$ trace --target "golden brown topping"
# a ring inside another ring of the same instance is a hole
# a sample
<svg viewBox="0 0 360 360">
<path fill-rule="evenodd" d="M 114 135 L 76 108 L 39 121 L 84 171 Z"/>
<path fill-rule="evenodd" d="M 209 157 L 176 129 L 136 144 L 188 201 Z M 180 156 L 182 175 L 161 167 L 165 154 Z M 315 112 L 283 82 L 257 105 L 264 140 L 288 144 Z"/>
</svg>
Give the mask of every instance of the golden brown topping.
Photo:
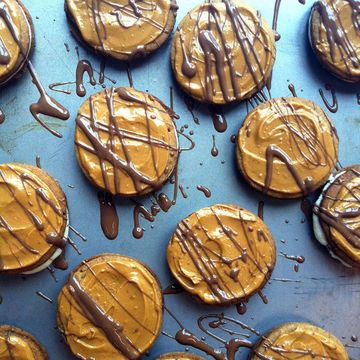
<svg viewBox="0 0 360 360">
<path fill-rule="evenodd" d="M 175 21 L 177 7 L 175 0 L 150 0 L 146 1 L 124 0 L 66 0 L 66 10 L 75 32 L 80 38 L 97 51 L 113 57 L 120 60 L 126 60 L 130 58 L 142 56 L 160 47 L 172 31 Z"/>
<path fill-rule="evenodd" d="M 16 271 L 20 269 L 23 271 L 32 269 L 41 263 L 43 258 L 48 258 L 59 248 L 65 247 L 66 243 L 63 237 L 67 222 L 67 214 L 65 197 L 58 184 L 42 170 L 31 166 L 12 163 L 14 164 L 0 164 L 0 271 Z"/>
<path fill-rule="evenodd" d="M 360 3 L 356 0 L 320 0 L 314 4 L 311 16 L 310 25 L 311 44 L 316 54 L 325 67 L 342 79 L 351 82 L 360 82 Z"/>
<path fill-rule="evenodd" d="M 276 52 L 273 31 L 259 13 L 237 0 L 217 0 L 199 5 L 195 8 L 184 18 L 175 34 L 171 52 L 172 66 L 177 80 L 187 93 L 198 100 L 218 104 L 222 104 L 247 98 L 264 87 L 271 74 Z"/>
<path fill-rule="evenodd" d="M 157 280 L 148 268 L 134 259 L 114 254 L 103 254 L 83 262 L 70 276 L 69 280 L 60 293 L 58 300 L 58 324 L 72 352 L 82 358 L 111 359 L 117 360 L 132 359 L 137 359 L 148 350 L 159 335 L 162 323 L 163 311 L 162 293 Z"/>
<path fill-rule="evenodd" d="M 115 195 L 129 196 L 143 194 L 160 187 L 168 178 L 176 166 L 179 150 L 176 128 L 172 119 L 173 112 L 152 95 L 129 88 L 111 88 L 92 96 L 81 106 L 76 122 L 75 140 L 77 155 L 81 168 L 89 179 L 97 186 Z"/>
<path fill-rule="evenodd" d="M 231 205 L 215 205 L 211 207 L 201 209 L 179 223 L 167 249 L 167 258 L 170 269 L 177 280 L 186 290 L 208 304 L 226 304 L 235 303 L 250 296 L 263 287 L 269 278 L 274 267 L 276 258 L 275 245 L 270 232 L 260 218 L 248 211 Z"/>
<path fill-rule="evenodd" d="M 253 351 L 252 360 L 281 360 L 285 359 L 318 360 L 349 360 L 348 355 L 344 347 L 337 338 L 320 328 L 307 323 L 288 323 L 274 329 L 267 335 L 263 339 L 257 347 Z"/>
<path fill-rule="evenodd" d="M 237 154 L 239 167 L 246 179 L 256 188 L 276 197 L 293 198 L 305 195 L 321 186 L 329 177 L 337 161 L 338 153 L 338 139 L 334 128 L 330 120 L 320 107 L 308 100 L 297 98 L 278 98 L 266 102 L 255 108 L 247 117 L 239 132 L 237 143 Z"/>
</svg>

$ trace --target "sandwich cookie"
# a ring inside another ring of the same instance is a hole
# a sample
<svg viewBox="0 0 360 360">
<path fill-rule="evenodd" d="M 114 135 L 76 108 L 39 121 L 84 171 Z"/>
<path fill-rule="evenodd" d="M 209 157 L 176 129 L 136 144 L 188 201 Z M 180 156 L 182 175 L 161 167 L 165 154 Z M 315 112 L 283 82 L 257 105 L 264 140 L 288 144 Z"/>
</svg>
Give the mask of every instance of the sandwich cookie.
<svg viewBox="0 0 360 360">
<path fill-rule="evenodd" d="M 315 236 L 321 244 L 327 247 L 331 255 L 347 266 L 360 267 L 360 165 L 354 165 L 343 169 L 333 176 L 332 176 L 322 192 L 314 207 L 313 223 Z"/>
<path fill-rule="evenodd" d="M 317 189 L 325 183 L 334 169 L 338 158 L 338 139 L 336 131 L 331 121 L 321 108 L 311 101 L 295 97 L 273 99 L 265 102 L 258 106 L 252 111 L 248 115 L 239 131 L 236 149 L 238 167 L 245 178 L 253 187 L 271 196 L 279 198 L 296 198 L 304 196 Z"/>
<path fill-rule="evenodd" d="M 3 85 L 13 78 L 19 77 L 23 73 L 23 69 L 31 53 L 34 46 L 34 34 L 32 20 L 25 6 L 18 0 L 2 0 L 0 3 L 0 86 Z"/>
<path fill-rule="evenodd" d="M 357 0 L 319 0 L 313 5 L 309 24 L 309 36 L 311 45 L 317 57 L 322 65 L 329 71 L 339 78 L 345 81 L 355 83 L 360 82 L 360 2 Z"/>
<path fill-rule="evenodd" d="M 308 323 L 286 323 L 272 330 L 266 334 L 253 350 L 249 360 L 276 360 L 291 359 L 312 360 L 316 359 L 349 360 L 349 357 L 344 347 L 338 339 L 328 332 L 318 327 Z"/>
<path fill-rule="evenodd" d="M 0 360 L 48 360 L 48 356 L 45 350 L 32 335 L 18 328 L 12 326 L 6 325 L 0 325 Z"/>
<path fill-rule="evenodd" d="M 246 210 L 233 205 L 215 205 L 197 211 L 179 223 L 169 243 L 167 250 L 167 259 L 171 272 L 184 289 L 193 295 L 202 302 L 213 305 L 228 305 L 241 302 L 260 290 L 270 278 L 276 259 L 275 243 L 270 232 L 267 227 L 259 217 Z"/>
<path fill-rule="evenodd" d="M 205 359 L 197 355 L 189 353 L 173 352 L 174 353 L 170 353 L 164 354 L 155 359 L 157 360 L 203 360 Z"/>
<path fill-rule="evenodd" d="M 125 256 L 114 254 L 102 254 L 82 262 L 71 274 L 68 281 L 59 294 L 57 319 L 59 328 L 72 352 L 80 359 L 115 360 L 138 359 L 147 352 L 160 334 L 163 316 L 163 301 L 161 288 L 157 279 L 150 269 L 138 261 Z"/>
<path fill-rule="evenodd" d="M 183 90 L 198 101 L 215 104 L 224 104 L 249 98 L 264 87 L 271 77 L 276 54 L 274 33 L 260 13 L 238 0 L 216 0 L 199 5 L 189 12 L 179 25 L 172 42 L 171 55 L 171 62 L 176 79 Z"/>
<path fill-rule="evenodd" d="M 76 121 L 75 140 L 77 157 L 81 168 L 89 180 L 99 188 L 114 195 L 127 196 L 133 196 L 142 195 L 160 188 L 173 172 L 177 164 L 179 152 L 179 147 L 177 131 L 173 119 L 175 114 L 157 98 L 147 93 L 138 91 L 131 88 L 111 88 L 91 96 L 80 108 Z"/>
<path fill-rule="evenodd" d="M 70 26 L 71 31 L 77 40 L 91 48 L 96 52 L 106 55 L 118 60 L 130 60 L 136 58 L 142 57 L 158 49 L 166 41 L 173 29 L 175 23 L 177 10 L 176 0 L 152 0 L 148 1 L 130 0 L 115 0 L 111 1 L 99 0 L 65 0 L 65 10 Z"/>
<path fill-rule="evenodd" d="M 14 163 L 0 164 L 0 273 L 32 274 L 43 270 L 62 254 L 67 243 L 68 230 L 68 214 L 66 197 L 56 180 L 49 176 L 45 171 L 33 166 Z"/>
</svg>

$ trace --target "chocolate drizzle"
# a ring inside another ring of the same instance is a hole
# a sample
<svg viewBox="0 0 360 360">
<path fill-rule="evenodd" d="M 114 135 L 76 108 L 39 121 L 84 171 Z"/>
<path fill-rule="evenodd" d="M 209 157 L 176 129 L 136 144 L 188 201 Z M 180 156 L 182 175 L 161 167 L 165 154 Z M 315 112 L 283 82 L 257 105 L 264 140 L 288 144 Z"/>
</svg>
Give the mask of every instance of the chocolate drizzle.
<svg viewBox="0 0 360 360">
<path fill-rule="evenodd" d="M 194 109 L 195 111 L 195 100 L 190 97 L 186 95 L 184 97 L 184 101 L 187 107 L 187 108 L 191 115 L 195 124 L 199 125 L 200 124 L 199 119 L 195 114 Z"/>
<path fill-rule="evenodd" d="M 100 215 L 101 227 L 105 235 L 108 239 L 113 240 L 117 237 L 118 233 L 119 224 L 119 220 L 113 198 L 111 194 L 106 192 L 98 191 L 98 198 L 100 206 Z"/>
<path fill-rule="evenodd" d="M 132 233 L 135 238 L 138 239 L 142 238 L 142 237 L 144 233 L 144 229 L 140 226 L 140 222 L 139 218 L 140 214 L 147 220 L 151 222 L 153 222 L 157 212 L 153 214 L 148 211 L 143 205 L 139 204 L 137 204 L 134 208 L 133 213 L 134 227 Z"/>
<path fill-rule="evenodd" d="M 0 124 L 4 123 L 5 119 L 5 114 L 1 108 L 0 109 Z"/>
<path fill-rule="evenodd" d="M 325 87 L 325 89 L 331 92 L 332 99 L 332 103 L 329 103 L 329 102 L 325 96 L 323 89 L 320 88 L 319 91 L 321 97 L 326 107 L 330 112 L 335 113 L 338 111 L 338 103 L 335 89 L 332 85 L 328 84 L 326 84 Z"/>
<path fill-rule="evenodd" d="M 211 110 L 211 115 L 215 130 L 220 133 L 222 133 L 226 131 L 227 129 L 227 122 L 225 117 L 220 107 L 213 107 L 209 110 Z"/>
<path fill-rule="evenodd" d="M 219 153 L 218 148 L 216 146 L 215 139 L 215 135 L 212 135 L 213 145 L 211 150 L 211 154 L 213 157 L 217 157 Z"/>
<path fill-rule="evenodd" d="M 293 97 L 297 97 L 297 94 L 296 89 L 294 85 L 295 84 L 290 83 L 288 86 L 289 89 Z"/>
<path fill-rule="evenodd" d="M 198 190 L 204 194 L 206 196 L 204 197 L 210 198 L 211 196 L 211 192 L 207 187 L 200 185 L 198 185 L 197 187 L 197 191 Z"/>
<path fill-rule="evenodd" d="M 80 60 L 77 65 L 76 72 L 76 93 L 79 97 L 83 97 L 86 95 L 86 91 L 85 87 L 83 83 L 83 79 L 85 72 L 88 74 L 90 80 L 90 84 L 94 86 L 96 85 L 96 81 L 94 77 L 94 73 L 93 68 L 91 64 L 88 60 Z M 102 81 L 104 80 L 103 77 L 103 72 L 99 72 L 102 76 Z"/>
</svg>

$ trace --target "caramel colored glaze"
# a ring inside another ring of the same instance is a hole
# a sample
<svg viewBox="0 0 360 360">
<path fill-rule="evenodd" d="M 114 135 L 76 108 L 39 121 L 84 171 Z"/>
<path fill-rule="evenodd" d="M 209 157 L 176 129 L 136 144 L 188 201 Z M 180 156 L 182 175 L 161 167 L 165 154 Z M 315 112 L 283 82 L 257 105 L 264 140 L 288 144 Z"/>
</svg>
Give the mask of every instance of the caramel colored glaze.
<svg viewBox="0 0 360 360">
<path fill-rule="evenodd" d="M 176 166 L 179 152 L 178 138 L 175 125 L 172 119 L 174 113 L 154 96 L 129 88 L 111 88 L 91 96 L 81 107 L 76 122 L 75 139 L 76 151 L 80 166 L 90 181 L 100 188 L 114 195 L 129 196 L 145 194 L 158 188 L 166 181 Z"/>
<path fill-rule="evenodd" d="M 66 8 L 67 13 L 76 36 L 98 52 L 108 55 L 119 60 L 127 60 L 131 58 L 143 56 L 150 52 L 159 48 L 168 37 L 173 28 L 175 22 L 177 7 L 175 0 L 152 0 L 141 2 L 131 0 L 114 0 L 110 1 L 106 0 L 65 0 Z"/>
<path fill-rule="evenodd" d="M 63 237 L 67 222 L 67 212 L 65 196 L 56 181 L 50 177 L 42 170 L 32 166 L 13 163 L 11 164 L 0 164 L 0 272 L 22 272 L 32 270 L 50 258 L 58 248 L 64 249 L 66 241 Z"/>
<path fill-rule="evenodd" d="M 312 10 L 310 22 L 310 36 L 312 46 L 321 63 L 336 76 L 348 82 L 360 82 L 360 3 L 356 0 L 320 0 L 315 3 Z"/>
<path fill-rule="evenodd" d="M 315 360 L 349 360 L 349 357 L 344 347 L 338 339 L 331 334 L 324 330 L 308 323 L 286 323 L 274 329 L 264 337 L 253 351 L 251 360 L 279 360 L 288 359 Z"/>
<path fill-rule="evenodd" d="M 29 334 L 24 331 L 19 329 L 12 326 L 2 325 L 0 328 L 0 360 L 47 360 L 48 358 L 46 352 L 33 336 Z"/>
<path fill-rule="evenodd" d="M 314 212 L 320 219 L 321 225 L 328 239 L 330 248 L 348 263 L 360 267 L 360 165 L 354 165 L 340 171 L 336 179 L 323 194 L 323 199 L 319 207 L 314 206 Z"/>
<path fill-rule="evenodd" d="M 197 355 L 189 353 L 173 352 L 174 353 L 170 353 L 164 354 L 155 359 L 157 360 L 203 360 L 205 359 Z"/>
<path fill-rule="evenodd" d="M 291 97 L 274 99 L 263 103 L 250 112 L 239 132 L 237 140 L 237 155 L 239 168 L 251 185 L 271 196 L 283 198 L 294 198 L 304 196 L 320 187 L 328 179 L 336 164 L 338 156 L 338 139 L 336 131 L 328 117 L 320 107 L 308 100 Z"/>
<path fill-rule="evenodd" d="M 131 258 L 115 254 L 102 254 L 83 262 L 72 272 L 67 283 L 63 288 L 58 298 L 58 325 L 73 353 L 81 359 L 112 359 L 116 360 L 131 359 L 137 359 L 149 349 L 160 333 L 163 315 L 163 304 L 161 288 L 153 273 L 143 264 Z"/>
<path fill-rule="evenodd" d="M 172 66 L 177 80 L 185 92 L 199 101 L 216 104 L 223 104 L 248 98 L 264 87 L 271 74 L 276 54 L 274 34 L 271 28 L 258 12 L 237 0 L 216 0 L 199 5 L 191 10 L 182 21 L 175 34 L 172 45 L 171 54 Z"/>
<path fill-rule="evenodd" d="M 17 0 L 2 0 L 0 4 L 0 80 L 0 84 L 3 84 L 9 80 L 19 72 L 24 65 L 27 57 L 29 56 L 34 41 L 33 36 L 31 20 L 21 2 Z M 22 46 L 22 50 L 13 37 L 12 29 L 8 27 L 8 22 L 11 23 L 17 33 L 18 38 Z M 5 22 L 3 16 L 8 18 L 10 20 Z"/>
<path fill-rule="evenodd" d="M 180 284 L 189 292 L 205 303 L 212 304 L 228 304 L 237 303 L 247 298 L 262 288 L 268 280 L 275 265 L 276 256 L 275 251 L 275 245 L 270 232 L 260 218 L 246 210 L 233 205 L 216 205 L 199 210 L 179 223 L 167 249 L 167 260 L 172 273 Z"/>
</svg>

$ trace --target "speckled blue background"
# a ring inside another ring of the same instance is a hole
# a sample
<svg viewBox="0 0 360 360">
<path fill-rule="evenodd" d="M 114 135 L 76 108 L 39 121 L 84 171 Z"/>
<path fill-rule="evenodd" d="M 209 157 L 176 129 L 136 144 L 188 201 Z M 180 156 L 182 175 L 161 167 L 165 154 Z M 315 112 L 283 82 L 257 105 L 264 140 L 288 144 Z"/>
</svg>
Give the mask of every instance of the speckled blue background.
<svg viewBox="0 0 360 360">
<path fill-rule="evenodd" d="M 225 133 L 216 133 L 207 109 L 203 107 L 195 111 L 201 125 L 195 124 L 183 101 L 183 95 L 174 83 L 170 70 L 168 42 L 160 51 L 141 62 L 130 65 L 135 87 L 140 90 L 147 90 L 169 104 L 169 86 L 174 86 L 174 109 L 182 117 L 177 123 L 179 128 L 188 123 L 187 132 L 194 130 L 195 149 L 180 156 L 179 179 L 189 196 L 186 200 L 179 195 L 177 204 L 167 213 L 158 214 L 152 229 L 147 221 L 141 221 L 147 232 L 141 240 L 136 240 L 131 236 L 133 202 L 117 199 L 117 206 L 120 219 L 119 237 L 114 241 L 106 240 L 100 228 L 97 192 L 83 176 L 76 162 L 73 143 L 74 119 L 82 100 L 74 94 L 74 85 L 69 85 L 72 95 L 49 92 L 69 109 L 71 113 L 69 121 L 48 120 L 52 126 L 63 134 L 63 139 L 57 139 L 43 129 L 32 117 L 27 107 L 39 98 L 29 74 L 0 90 L 0 106 L 6 114 L 6 121 L 0 128 L 0 162 L 14 161 L 34 164 L 36 155 L 40 155 L 43 168 L 59 180 L 68 198 L 71 224 L 89 238 L 86 244 L 72 235 L 82 253 L 79 257 L 71 247 L 67 250 L 70 267 L 66 272 L 56 271 L 56 284 L 47 271 L 27 278 L 0 276 L 0 295 L 4 298 L 0 308 L 0 323 L 12 324 L 33 333 L 47 349 L 52 360 L 73 359 L 56 329 L 56 298 L 68 275 L 69 271 L 85 258 L 103 252 L 116 252 L 136 257 L 150 266 L 157 274 L 164 287 L 173 282 L 166 265 L 165 250 L 169 238 L 179 220 L 199 208 L 216 203 L 236 203 L 256 213 L 259 199 L 265 201 L 264 217 L 276 240 L 278 253 L 283 252 L 293 255 L 304 255 L 306 260 L 297 274 L 293 269 L 294 263 L 279 256 L 273 279 L 263 290 L 270 302 L 266 306 L 257 295 L 250 300 L 247 313 L 240 317 L 234 308 L 210 308 L 196 303 L 186 294 L 166 296 L 166 304 L 184 323 L 189 329 L 201 336 L 196 321 L 200 315 L 223 311 L 263 332 L 285 321 L 310 321 L 331 331 L 345 343 L 354 347 L 348 349 L 352 359 L 360 359 L 360 343 L 351 343 L 350 335 L 360 335 L 360 273 L 345 268 L 331 259 L 325 250 L 315 242 L 309 224 L 302 222 L 304 216 L 300 209 L 300 201 L 279 201 L 266 198 L 249 187 L 237 173 L 234 157 L 234 146 L 230 141 L 230 136 L 237 132 L 246 114 L 245 104 L 230 107 L 225 112 L 229 127 Z M 340 160 L 343 166 L 359 162 L 360 108 L 357 104 L 356 94 L 360 89 L 343 83 L 328 75 L 319 65 L 309 47 L 307 39 L 307 23 L 312 0 L 301 6 L 296 0 L 284 0 L 280 12 L 278 29 L 282 36 L 277 45 L 277 58 L 274 70 L 272 93 L 273 97 L 290 95 L 288 84 L 293 82 L 299 95 L 323 105 L 318 89 L 329 82 L 335 87 L 339 102 L 339 112 L 331 115 L 340 135 Z M 23 0 L 33 17 L 36 36 L 36 47 L 32 60 L 44 85 L 64 81 L 74 81 L 77 62 L 75 47 L 78 43 L 70 36 L 63 9 L 63 0 Z M 150 360 L 163 352 L 184 350 L 183 346 L 164 336 L 160 336 L 149 355 Z M 116 80 L 118 85 L 128 85 L 125 65 L 107 62 L 106 75 Z M 274 0 L 252 0 L 252 5 L 260 10 L 271 24 Z M 196 2 L 188 0 L 178 0 L 179 7 L 178 22 Z M 176 323 L 165 314 L 164 330 L 173 335 L 178 329 Z M 98 70 L 100 59 L 80 47 L 81 58 L 89 59 Z M 209 199 L 196 189 L 197 184 L 211 188 L 213 196 Z M 220 154 L 215 158 L 210 155 L 214 133 Z M 41 291 L 55 301 L 51 304 L 38 297 L 35 291 Z M 88 95 L 101 89 L 87 84 Z M 246 359 L 247 351 L 241 351 L 236 359 Z M 293 280 L 284 284 L 275 278 L 287 278 Z M 172 194 L 172 184 L 164 187 L 165 192 Z M 69 44 L 70 52 L 66 51 L 64 43 Z M 217 348 L 222 344 L 209 341 Z"/>
</svg>

